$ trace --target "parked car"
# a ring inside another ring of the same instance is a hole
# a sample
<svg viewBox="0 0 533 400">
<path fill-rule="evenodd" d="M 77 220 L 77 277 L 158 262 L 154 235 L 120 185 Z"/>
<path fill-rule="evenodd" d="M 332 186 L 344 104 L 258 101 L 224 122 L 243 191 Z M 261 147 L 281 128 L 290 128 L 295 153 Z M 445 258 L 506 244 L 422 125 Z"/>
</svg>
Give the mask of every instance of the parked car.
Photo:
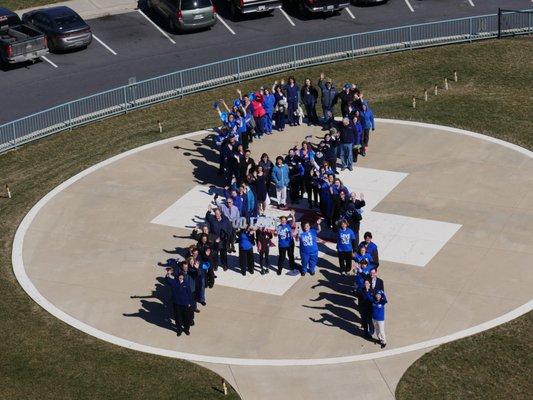
<svg viewBox="0 0 533 400">
<path fill-rule="evenodd" d="M 231 15 L 254 13 L 269 12 L 275 9 L 282 7 L 282 0 L 228 0 L 230 7 Z"/>
<path fill-rule="evenodd" d="M 162 16 L 163 20 L 167 22 L 168 26 L 171 31 L 183 31 L 208 28 L 216 24 L 216 9 L 210 0 L 147 0 L 146 4 L 148 8 L 153 10 Z"/>
<path fill-rule="evenodd" d="M 353 3 L 356 4 L 368 5 L 377 4 L 383 4 L 388 2 L 388 0 L 352 0 Z"/>
<path fill-rule="evenodd" d="M 49 48 L 54 51 L 61 50 L 67 50 L 79 48 L 85 48 L 91 44 L 92 40 L 92 34 L 91 29 L 87 23 L 73 10 L 68 7 L 61 6 L 36 10 L 23 14 L 22 19 L 23 22 L 34 27 L 42 32 L 47 36 Z"/>
<path fill-rule="evenodd" d="M 350 4 L 350 0 L 289 0 L 292 5 L 297 7 L 301 13 L 331 13 L 347 8 Z"/>
<path fill-rule="evenodd" d="M 22 22 L 17 14 L 5 8 L 0 8 L 0 61 L 7 63 L 17 63 L 27 61 L 34 60 L 48 53 L 47 40 L 44 34 L 33 28 L 22 23 Z"/>
</svg>

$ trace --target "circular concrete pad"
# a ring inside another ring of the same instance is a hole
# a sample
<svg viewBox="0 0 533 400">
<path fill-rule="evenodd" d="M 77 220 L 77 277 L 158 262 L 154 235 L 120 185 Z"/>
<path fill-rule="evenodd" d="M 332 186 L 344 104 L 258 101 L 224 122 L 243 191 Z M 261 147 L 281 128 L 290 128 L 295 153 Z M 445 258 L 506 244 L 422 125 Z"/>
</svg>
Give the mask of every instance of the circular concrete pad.
<svg viewBox="0 0 533 400">
<path fill-rule="evenodd" d="M 193 243 L 185 238 L 191 231 L 150 222 L 197 186 L 218 183 L 216 175 L 217 152 L 212 150 L 207 131 L 167 140 L 137 149 L 98 165 L 57 187 L 30 212 L 16 235 L 13 257 L 15 271 L 22 285 L 36 301 L 68 323 L 104 339 L 144 351 L 214 362 L 269 364 L 291 365 L 299 360 L 335 361 L 337 357 L 378 356 L 379 347 L 361 338 L 358 333 L 359 320 L 350 291 L 351 279 L 338 277 L 335 253 L 323 248 L 317 276 L 298 279 L 281 295 L 218 285 L 207 291 L 208 307 L 202 307 L 191 336 L 177 338 L 172 328 L 168 289 L 161 278 L 165 270 L 155 264 L 171 257 L 173 249 Z M 381 120 L 371 138 L 371 147 L 366 158 L 360 158 L 356 168 L 400 173 L 406 175 L 371 211 L 384 215 L 454 224 L 458 227 L 424 266 L 385 260 L 379 266 L 389 300 L 386 322 L 390 353 L 418 343 L 449 335 L 497 318 L 525 304 L 529 310 L 533 284 L 533 159 L 528 151 L 468 132 L 430 125 Z M 319 129 L 299 127 L 253 142 L 253 156 L 257 161 L 263 151 L 274 157 L 309 135 L 324 135 Z M 375 236 L 375 242 L 385 251 L 390 244 L 383 237 Z M 361 231 L 376 229 L 364 218 Z M 406 249 L 401 247 L 390 253 L 390 260 Z M 423 240 L 434 240 L 430 231 Z M 268 284 L 276 285 L 275 279 L 269 278 Z"/>
</svg>

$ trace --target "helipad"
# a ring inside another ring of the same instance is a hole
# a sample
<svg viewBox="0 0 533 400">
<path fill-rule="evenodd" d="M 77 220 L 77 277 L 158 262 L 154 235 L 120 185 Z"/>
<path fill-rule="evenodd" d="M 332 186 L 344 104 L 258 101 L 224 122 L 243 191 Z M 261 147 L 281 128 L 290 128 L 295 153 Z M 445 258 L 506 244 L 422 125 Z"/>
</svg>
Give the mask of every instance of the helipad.
<svg viewBox="0 0 533 400">
<path fill-rule="evenodd" d="M 531 152 L 484 136 L 444 127 L 382 119 L 372 137 L 368 157 L 359 159 L 359 171 L 386 171 L 397 176 L 380 185 L 343 175 L 358 190 L 379 191 L 379 187 L 392 186 L 369 208 L 361 229 L 384 233 L 374 237 L 387 256 L 379 267 L 390 302 L 387 309 L 387 333 L 389 344 L 385 352 L 359 336 L 359 321 L 349 289 L 352 281 L 337 274 L 335 253 L 323 246 L 318 275 L 295 280 L 282 291 L 273 275 L 263 280 L 267 290 L 219 284 L 207 292 L 208 304 L 197 317 L 192 336 L 177 338 L 172 328 L 167 289 L 161 279 L 163 271 L 156 263 L 165 261 L 175 249 L 191 243 L 182 218 L 199 220 L 204 207 L 194 189 L 218 183 L 216 172 L 217 154 L 211 149 L 207 131 L 185 135 L 135 149 L 90 168 L 56 188 L 31 210 L 16 234 L 13 255 L 14 271 L 25 290 L 48 311 L 83 331 L 114 343 L 147 352 L 206 362 L 229 379 L 245 398 L 319 398 L 328 386 L 319 386 L 317 379 L 302 373 L 308 367 L 325 377 L 348 372 L 366 381 L 374 398 L 389 398 L 400 376 L 414 359 L 434 345 L 488 328 L 531 309 L 533 274 L 533 161 Z M 311 133 L 308 127 L 284 131 L 252 144 L 256 160 L 264 151 L 273 158 Z M 331 398 L 362 389 L 361 382 L 343 382 Z M 172 220 L 174 211 L 180 213 L 177 224 L 151 223 L 165 213 Z M 296 376 L 311 389 L 297 389 L 284 374 Z M 191 195 L 191 207 L 171 207 Z M 260 383 L 262 378 L 276 379 L 276 388 Z M 235 272 L 228 270 L 220 280 L 233 281 Z M 262 287 L 261 277 L 254 276 L 254 286 Z M 316 136 L 324 134 L 317 129 L 311 132 Z"/>
</svg>

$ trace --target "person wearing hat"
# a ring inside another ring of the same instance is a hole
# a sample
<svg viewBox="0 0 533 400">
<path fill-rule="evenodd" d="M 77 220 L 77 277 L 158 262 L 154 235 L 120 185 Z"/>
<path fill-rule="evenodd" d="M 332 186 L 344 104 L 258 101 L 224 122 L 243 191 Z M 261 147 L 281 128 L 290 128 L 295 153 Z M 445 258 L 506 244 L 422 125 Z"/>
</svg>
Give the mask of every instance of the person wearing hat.
<svg viewBox="0 0 533 400">
<path fill-rule="evenodd" d="M 335 100 L 335 103 L 340 100 L 341 106 L 341 111 L 342 117 L 347 117 L 350 113 L 350 106 L 352 102 L 353 98 L 353 91 L 351 83 L 345 83 L 342 92 L 338 93 Z"/>
<path fill-rule="evenodd" d="M 372 321 L 374 326 L 374 330 L 376 334 L 378 342 L 383 349 L 386 345 L 385 322 L 385 305 L 388 302 L 384 292 L 381 290 L 375 291 L 375 294 L 372 303 Z"/>
<path fill-rule="evenodd" d="M 338 94 L 337 90 L 333 85 L 331 78 L 325 78 L 324 73 L 321 73 L 319 78 L 318 85 L 321 90 L 321 97 L 322 109 L 324 120 L 328 120 L 328 111 L 333 118 L 333 110 L 336 100 L 337 94 Z"/>
</svg>

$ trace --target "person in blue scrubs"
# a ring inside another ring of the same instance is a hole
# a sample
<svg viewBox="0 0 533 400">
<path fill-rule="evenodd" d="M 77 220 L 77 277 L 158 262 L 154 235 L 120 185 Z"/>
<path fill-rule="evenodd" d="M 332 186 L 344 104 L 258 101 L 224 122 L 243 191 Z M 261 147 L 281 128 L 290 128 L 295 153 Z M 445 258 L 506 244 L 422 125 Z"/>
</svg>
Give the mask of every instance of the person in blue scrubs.
<svg viewBox="0 0 533 400">
<path fill-rule="evenodd" d="M 303 277 L 308 272 L 312 275 L 314 275 L 318 259 L 318 234 L 321 229 L 320 225 L 323 219 L 319 217 L 316 227 L 311 227 L 310 222 L 305 222 L 302 226 L 302 231 L 298 234 L 300 245 L 300 254 L 302 263 L 300 271 Z"/>
</svg>

